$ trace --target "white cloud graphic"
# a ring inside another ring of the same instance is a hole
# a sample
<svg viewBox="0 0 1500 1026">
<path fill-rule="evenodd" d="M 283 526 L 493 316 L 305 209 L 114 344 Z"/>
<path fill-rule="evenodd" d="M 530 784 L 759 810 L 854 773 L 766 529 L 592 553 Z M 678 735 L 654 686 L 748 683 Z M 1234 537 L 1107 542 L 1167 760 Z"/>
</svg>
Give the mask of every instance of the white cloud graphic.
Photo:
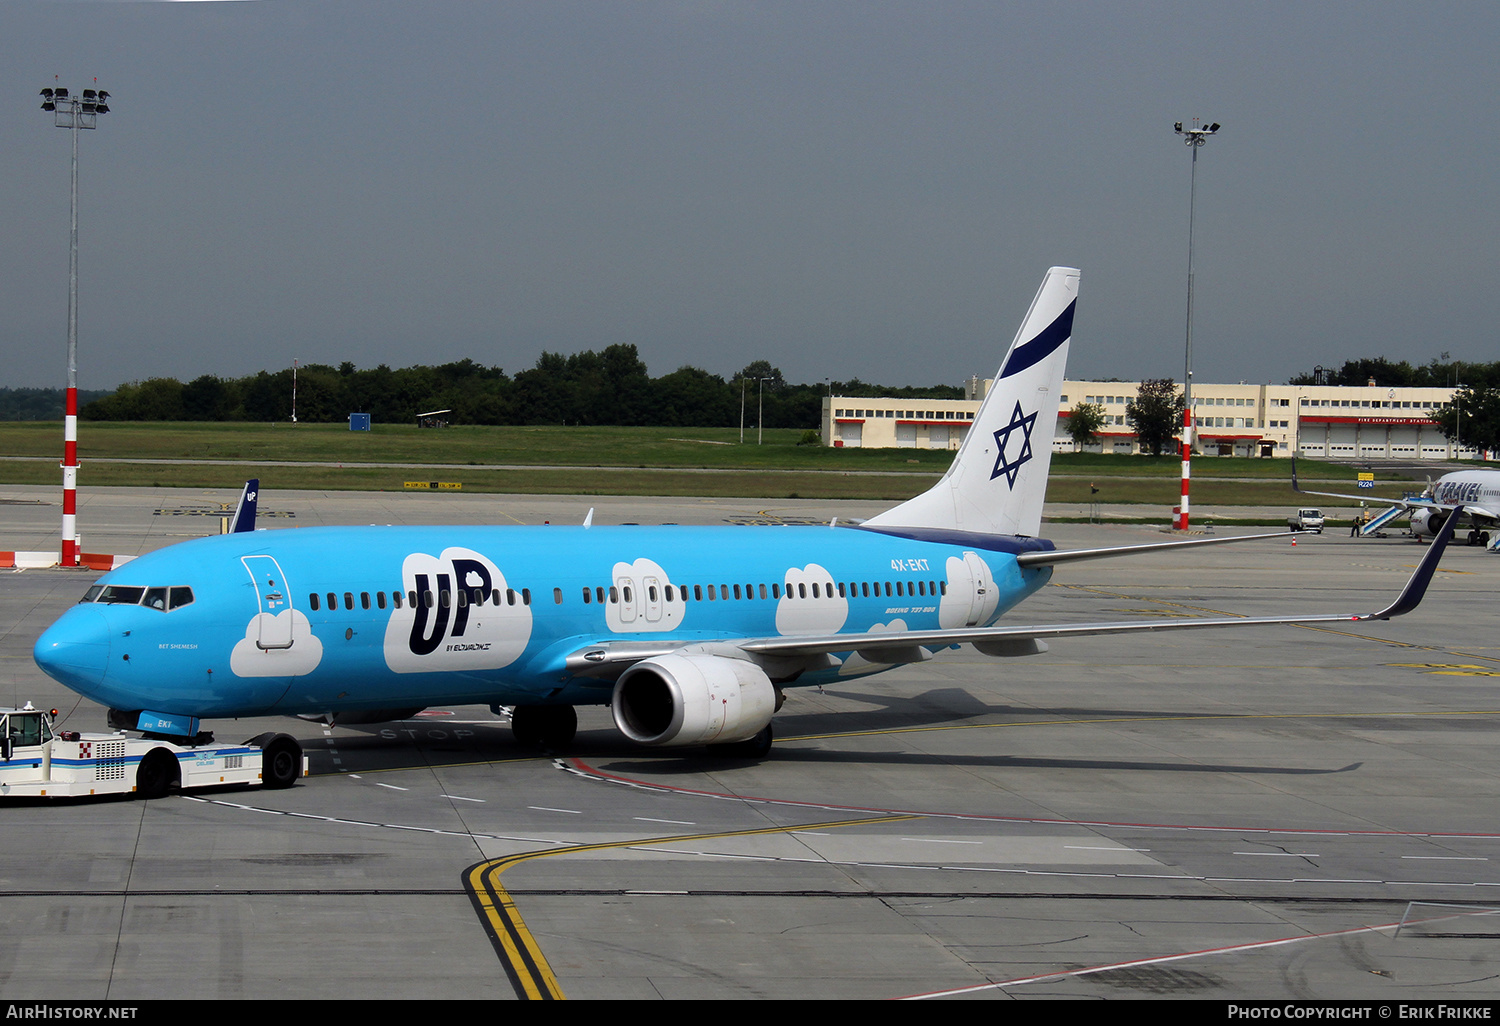
<svg viewBox="0 0 1500 1026">
<path fill-rule="evenodd" d="M 419 606 L 414 609 L 408 601 L 392 612 L 382 643 L 387 666 L 396 673 L 497 669 L 516 661 L 529 643 L 533 624 L 532 612 L 517 591 L 514 606 L 507 601 L 507 580 L 496 565 L 478 552 L 461 547 L 445 548 L 439 556 L 412 552 L 403 560 L 402 579 L 406 593 L 418 592 Z M 482 601 L 458 603 L 458 590 L 482 592 Z M 500 591 L 501 605 L 493 604 L 494 591 Z M 429 608 L 422 598 L 430 593 L 433 603 Z"/>
<path fill-rule="evenodd" d="M 322 642 L 312 633 L 309 619 L 297 609 L 286 609 L 277 614 L 257 613 L 246 626 L 245 637 L 236 643 L 231 653 L 230 666 L 232 672 L 241 677 L 300 676 L 310 673 L 319 665 L 323 652 Z M 292 639 L 291 647 L 262 649 L 257 642 L 263 637 Z"/>
<path fill-rule="evenodd" d="M 667 589 L 672 583 L 662 567 L 651 559 L 639 558 L 632 563 L 616 562 L 613 567 L 610 585 L 614 586 L 616 601 L 606 602 L 606 622 L 610 631 L 620 633 L 634 633 L 672 630 L 681 625 L 687 609 L 679 588 L 671 587 L 671 599 L 667 600 Z"/>
<path fill-rule="evenodd" d="M 780 635 L 810 635 L 835 633 L 842 629 L 848 617 L 848 600 L 838 593 L 831 574 L 818 564 L 808 564 L 803 569 L 789 568 L 784 575 L 783 596 L 778 605 L 776 615 L 776 629 Z"/>
<path fill-rule="evenodd" d="M 975 552 L 965 552 L 962 559 L 948 556 L 946 562 L 947 592 L 941 596 L 939 607 L 939 624 L 944 630 L 972 625 L 986 625 L 993 619 L 999 602 L 999 593 L 990 566 Z"/>
</svg>

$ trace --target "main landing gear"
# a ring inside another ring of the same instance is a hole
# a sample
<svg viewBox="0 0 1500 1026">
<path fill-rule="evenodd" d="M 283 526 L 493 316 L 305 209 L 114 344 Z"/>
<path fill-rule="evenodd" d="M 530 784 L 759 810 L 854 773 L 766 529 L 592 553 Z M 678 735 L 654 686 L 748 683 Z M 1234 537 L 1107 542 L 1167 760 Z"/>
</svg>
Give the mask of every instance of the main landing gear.
<svg viewBox="0 0 1500 1026">
<path fill-rule="evenodd" d="M 719 756 L 738 759 L 757 760 L 766 758 L 772 749 L 773 741 L 773 733 L 771 725 L 767 724 L 764 728 L 751 738 L 745 740 L 708 746 L 710 753 Z"/>
<path fill-rule="evenodd" d="M 574 706 L 561 705 L 557 706 L 516 706 L 511 713 L 511 727 L 516 740 L 521 746 L 556 750 L 566 748 L 572 741 L 577 731 L 577 715 Z"/>
</svg>

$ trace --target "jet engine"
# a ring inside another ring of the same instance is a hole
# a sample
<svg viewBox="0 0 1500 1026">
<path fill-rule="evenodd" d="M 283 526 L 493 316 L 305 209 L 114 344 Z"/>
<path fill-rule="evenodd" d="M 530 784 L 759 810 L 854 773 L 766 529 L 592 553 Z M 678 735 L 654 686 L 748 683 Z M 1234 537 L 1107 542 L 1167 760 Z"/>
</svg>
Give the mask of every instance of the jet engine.
<svg viewBox="0 0 1500 1026">
<path fill-rule="evenodd" d="M 768 725 L 778 704 L 776 689 L 765 672 L 753 662 L 717 655 L 672 653 L 634 663 L 618 679 L 613 690 L 612 713 L 617 726 L 629 739 L 646 745 L 677 746 L 724 743 L 752 739 Z"/>
<path fill-rule="evenodd" d="M 1450 512 L 1424 507 L 1413 511 L 1411 518 L 1411 526 L 1413 534 L 1419 537 L 1424 536 L 1435 536 L 1442 528 Z"/>
</svg>

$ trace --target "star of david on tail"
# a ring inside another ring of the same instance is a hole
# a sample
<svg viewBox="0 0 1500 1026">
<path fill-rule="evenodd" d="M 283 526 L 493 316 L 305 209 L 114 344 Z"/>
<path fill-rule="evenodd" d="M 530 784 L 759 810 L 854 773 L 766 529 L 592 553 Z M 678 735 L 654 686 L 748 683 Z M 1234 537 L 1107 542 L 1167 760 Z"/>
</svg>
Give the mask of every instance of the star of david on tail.
<svg viewBox="0 0 1500 1026">
<path fill-rule="evenodd" d="M 997 448 L 996 463 L 990 476 L 991 480 L 1003 474 L 1007 477 L 1008 487 L 1013 488 L 1021 466 L 1033 458 L 1032 445 L 1032 433 L 1038 414 L 1024 415 L 1018 400 L 1008 424 L 993 433 Z M 1018 429 L 1022 434 L 1021 447 L 1018 455 L 1012 460 L 1007 458 L 1007 451 L 1012 436 Z"/>
</svg>

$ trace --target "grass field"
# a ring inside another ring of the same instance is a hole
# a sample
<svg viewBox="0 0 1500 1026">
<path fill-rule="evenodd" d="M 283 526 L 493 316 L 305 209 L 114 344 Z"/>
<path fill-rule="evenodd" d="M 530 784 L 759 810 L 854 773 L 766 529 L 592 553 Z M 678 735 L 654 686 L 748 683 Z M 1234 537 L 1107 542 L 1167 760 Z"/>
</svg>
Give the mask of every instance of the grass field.
<svg viewBox="0 0 1500 1026">
<path fill-rule="evenodd" d="M 926 489 L 951 463 L 951 452 L 913 449 L 838 449 L 798 444 L 802 431 L 769 429 L 758 446 L 752 429 L 741 446 L 738 429 L 567 427 L 454 427 L 440 430 L 384 425 L 369 433 L 351 432 L 342 425 L 211 423 L 84 423 L 80 425 L 81 478 L 86 484 L 230 487 L 256 476 L 269 488 L 396 490 L 412 480 L 458 481 L 465 490 L 488 492 L 904 499 Z M 1054 455 L 1047 499 L 1054 502 L 1144 503 L 1169 506 L 1178 500 L 1180 464 L 1176 457 L 1154 458 L 1090 454 Z M 1296 505 L 1300 499 L 1290 488 L 1288 460 L 1213 457 L 1194 460 L 1194 505 Z M 62 431 L 59 423 L 0 422 L 0 484 L 56 484 Z M 1349 490 L 1357 472 L 1353 468 L 1305 461 L 1301 476 Z M 1412 481 L 1378 474 L 1392 483 L 1378 485 L 1372 500 L 1412 489 Z M 371 466 L 380 463 L 439 464 L 442 470 Z"/>
</svg>

